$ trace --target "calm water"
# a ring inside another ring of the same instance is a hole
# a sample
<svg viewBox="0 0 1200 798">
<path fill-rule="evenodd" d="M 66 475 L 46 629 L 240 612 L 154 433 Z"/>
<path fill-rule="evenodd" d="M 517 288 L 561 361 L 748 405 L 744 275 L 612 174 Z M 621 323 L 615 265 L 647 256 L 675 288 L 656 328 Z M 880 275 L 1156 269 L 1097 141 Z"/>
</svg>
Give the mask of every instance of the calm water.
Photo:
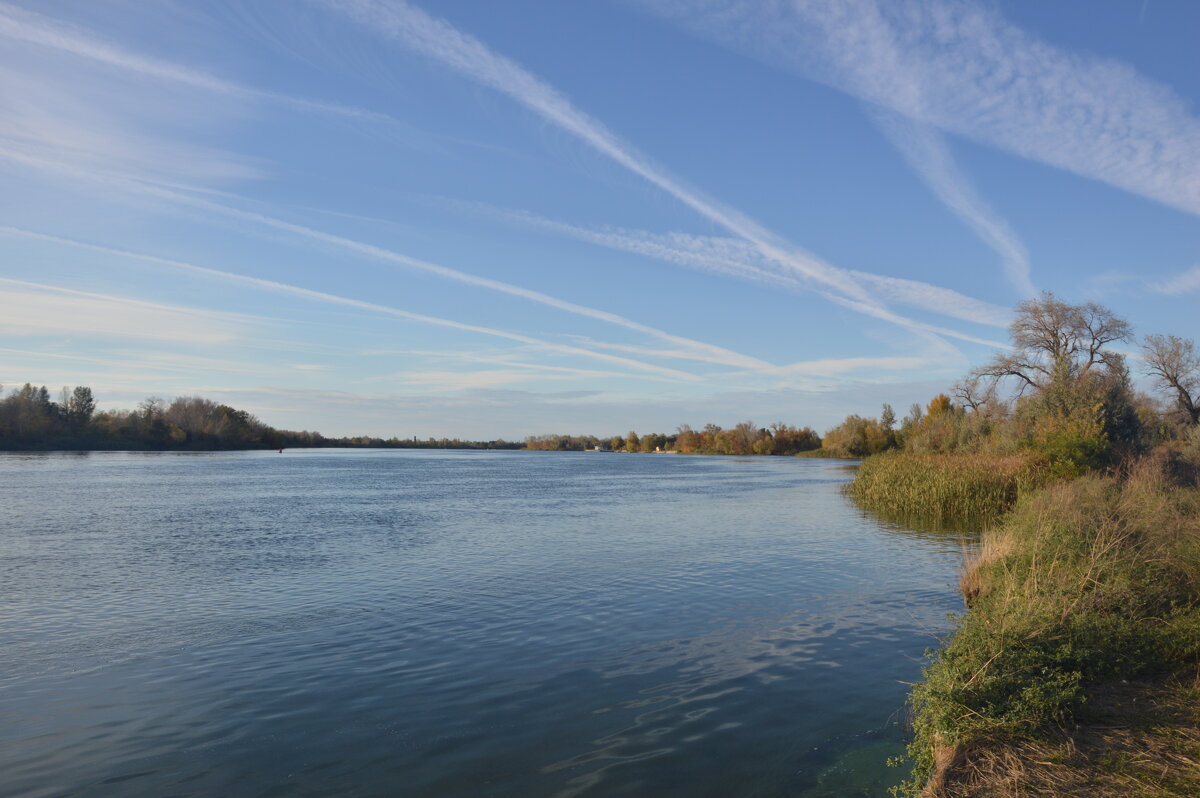
<svg viewBox="0 0 1200 798">
<path fill-rule="evenodd" d="M 0 792 L 5 795 L 828 796 L 880 795 L 900 774 L 881 763 L 902 749 L 904 684 L 919 675 L 918 659 L 960 604 L 952 589 L 961 547 L 953 537 L 891 529 L 860 514 L 838 491 L 851 474 L 844 464 L 818 460 L 565 453 L 317 450 L 277 453 L 0 455 Z"/>
</svg>

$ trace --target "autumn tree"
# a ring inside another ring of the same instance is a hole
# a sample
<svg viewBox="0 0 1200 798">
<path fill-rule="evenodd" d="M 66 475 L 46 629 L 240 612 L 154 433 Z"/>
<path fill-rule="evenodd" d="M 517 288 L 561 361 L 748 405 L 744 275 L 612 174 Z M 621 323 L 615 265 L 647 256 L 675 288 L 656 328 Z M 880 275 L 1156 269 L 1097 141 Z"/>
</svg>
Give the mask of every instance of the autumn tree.
<svg viewBox="0 0 1200 798">
<path fill-rule="evenodd" d="M 687 424 L 682 424 L 677 428 L 676 435 L 676 449 L 681 452 L 690 453 L 696 451 L 700 444 L 700 435 Z"/>
</svg>

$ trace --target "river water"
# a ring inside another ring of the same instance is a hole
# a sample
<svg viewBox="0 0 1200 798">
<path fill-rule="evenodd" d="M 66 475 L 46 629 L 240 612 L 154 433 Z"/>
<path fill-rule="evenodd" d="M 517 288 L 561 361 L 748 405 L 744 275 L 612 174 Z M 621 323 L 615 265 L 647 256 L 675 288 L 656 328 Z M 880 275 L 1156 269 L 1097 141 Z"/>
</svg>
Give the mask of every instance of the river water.
<svg viewBox="0 0 1200 798">
<path fill-rule="evenodd" d="M 920 658 L 961 604 L 953 589 L 961 548 L 953 536 L 902 530 L 864 516 L 839 491 L 852 473 L 845 463 L 810 459 L 480 451 L 292 450 L 285 452 L 0 454 L 0 795 L 409 796 L 880 796 L 904 774 L 882 763 L 903 750 L 905 683 L 919 677 Z"/>
</svg>

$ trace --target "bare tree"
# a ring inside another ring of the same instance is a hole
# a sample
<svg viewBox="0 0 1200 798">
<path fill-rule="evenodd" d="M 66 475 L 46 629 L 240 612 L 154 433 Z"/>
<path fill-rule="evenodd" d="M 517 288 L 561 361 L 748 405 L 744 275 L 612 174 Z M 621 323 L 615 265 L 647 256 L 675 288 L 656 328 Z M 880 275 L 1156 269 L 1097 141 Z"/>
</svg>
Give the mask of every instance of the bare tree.
<svg viewBox="0 0 1200 798">
<path fill-rule="evenodd" d="M 982 411 L 985 407 L 996 402 L 995 382 L 986 380 L 978 374 L 972 373 L 955 383 L 952 390 L 954 398 L 958 400 L 960 405 L 974 412 Z"/>
<path fill-rule="evenodd" d="M 1115 341 L 1128 341 L 1133 336 L 1130 325 L 1110 310 L 1093 302 L 1073 306 L 1059 300 L 1046 291 L 1040 297 L 1023 301 L 1016 306 L 1017 316 L 1010 326 L 1013 348 L 1010 352 L 998 354 L 991 362 L 973 372 L 971 378 L 989 379 L 993 385 L 1000 380 L 1011 377 L 1019 381 L 1018 393 L 1031 388 L 1040 389 L 1052 380 L 1057 371 L 1068 368 L 1080 378 L 1097 366 L 1118 370 L 1121 365 L 1120 356 L 1104 348 Z"/>
<path fill-rule="evenodd" d="M 1176 406 L 1191 424 L 1200 424 L 1200 355 L 1193 341 L 1173 336 L 1147 335 L 1142 343 L 1147 369 L 1161 388 L 1169 393 L 1173 392 Z"/>
</svg>

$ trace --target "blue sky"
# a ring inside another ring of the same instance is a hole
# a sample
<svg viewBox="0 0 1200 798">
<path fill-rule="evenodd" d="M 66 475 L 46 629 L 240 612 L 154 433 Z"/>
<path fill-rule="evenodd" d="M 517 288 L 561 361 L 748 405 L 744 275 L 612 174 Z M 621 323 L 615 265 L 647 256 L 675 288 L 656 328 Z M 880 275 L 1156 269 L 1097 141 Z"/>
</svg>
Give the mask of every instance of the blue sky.
<svg viewBox="0 0 1200 798">
<path fill-rule="evenodd" d="M 316 0 L 292 3 L 143 0 L 0 2 L 0 383 L 91 384 L 106 407 L 129 407 L 147 395 L 201 394 L 251 410 L 276 426 L 341 434 L 494 437 L 558 431 L 603 434 L 747 420 L 830 426 L 847 414 L 926 400 L 1004 344 L 1011 306 L 1038 291 L 1110 305 L 1138 329 L 1200 338 L 1200 52 L 1200 4 L 1184 0 L 1042 2 L 633 0 L 626 2 Z"/>
</svg>

